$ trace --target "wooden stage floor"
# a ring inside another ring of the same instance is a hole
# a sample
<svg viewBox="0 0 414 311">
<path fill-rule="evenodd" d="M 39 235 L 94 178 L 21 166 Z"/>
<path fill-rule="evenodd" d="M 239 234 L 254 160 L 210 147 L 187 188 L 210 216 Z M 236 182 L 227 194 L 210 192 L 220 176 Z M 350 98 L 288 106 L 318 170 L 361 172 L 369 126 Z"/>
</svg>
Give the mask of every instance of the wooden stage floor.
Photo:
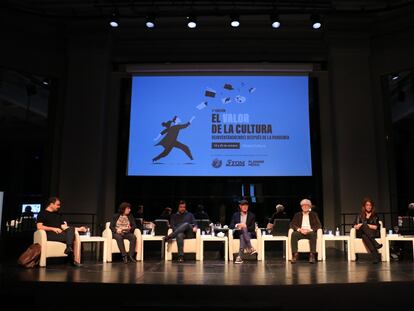
<svg viewBox="0 0 414 311">
<path fill-rule="evenodd" d="M 219 260 L 207 260 L 203 262 L 187 260 L 182 263 L 170 262 L 152 258 L 143 262 L 123 264 L 116 256 L 113 263 L 101 263 L 92 258 L 86 259 L 81 267 L 73 267 L 60 260 L 50 262 L 46 268 L 25 269 L 19 267 L 13 262 L 4 262 L 0 265 L 1 285 L 1 301 L 11 299 L 24 307 L 34 306 L 41 307 L 45 310 L 59 308 L 63 305 L 76 309 L 80 306 L 84 306 L 100 308 L 123 309 L 130 307 L 185 310 L 217 308 L 219 310 L 294 310 L 310 306 L 319 310 L 337 310 L 376 306 L 376 310 L 403 305 L 403 301 L 411 301 L 414 284 L 414 265 L 411 259 L 395 262 L 372 264 L 369 258 L 362 257 L 356 262 L 347 262 L 344 256 L 328 253 L 327 261 L 309 265 L 305 258 L 294 265 L 285 261 L 280 257 L 267 259 L 263 262 L 247 261 L 241 264 Z"/>
</svg>

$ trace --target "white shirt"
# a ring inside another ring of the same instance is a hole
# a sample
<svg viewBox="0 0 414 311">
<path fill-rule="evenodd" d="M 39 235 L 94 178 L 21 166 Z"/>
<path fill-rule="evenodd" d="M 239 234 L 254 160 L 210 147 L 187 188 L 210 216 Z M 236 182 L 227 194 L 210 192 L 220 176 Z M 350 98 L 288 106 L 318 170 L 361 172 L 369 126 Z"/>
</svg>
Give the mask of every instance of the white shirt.
<svg viewBox="0 0 414 311">
<path fill-rule="evenodd" d="M 246 224 L 247 218 L 247 213 L 245 214 L 241 213 L 240 219 L 240 223 Z"/>
<path fill-rule="evenodd" d="M 301 227 L 301 228 L 310 230 L 311 232 L 312 230 L 310 223 L 309 217 L 309 213 L 305 213 L 307 214 L 303 214 L 302 222 Z"/>
</svg>

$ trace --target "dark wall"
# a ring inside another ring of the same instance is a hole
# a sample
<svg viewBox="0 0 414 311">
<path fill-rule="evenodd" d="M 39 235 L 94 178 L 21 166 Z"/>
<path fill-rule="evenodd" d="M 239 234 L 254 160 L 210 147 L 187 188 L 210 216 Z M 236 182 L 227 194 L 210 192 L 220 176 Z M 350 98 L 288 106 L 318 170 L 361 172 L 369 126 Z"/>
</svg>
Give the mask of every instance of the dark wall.
<svg viewBox="0 0 414 311">
<path fill-rule="evenodd" d="M 59 107 L 63 97 L 62 88 L 57 86 L 64 85 L 65 61 L 65 36 L 61 36 L 64 27 L 58 24 L 40 20 L 39 18 L 16 13 L 12 13 L 2 9 L 0 13 L 2 42 L 0 52 L 0 72 L 16 72 L 21 78 L 20 80 L 30 81 L 30 77 L 46 77 L 53 80 L 49 86 L 54 90 L 50 90 L 49 106 L 46 112 L 54 117 L 37 123 L 36 116 L 28 111 L 27 118 L 34 122 L 23 122 L 17 117 L 15 123 L 2 119 L 0 139 L 1 143 L 0 152 L 0 188 L 5 192 L 3 221 L 19 216 L 20 210 L 19 203 L 32 201 L 36 202 L 43 201 L 49 193 L 51 187 L 51 178 L 55 161 L 59 157 L 57 145 L 53 146 L 54 139 L 61 136 L 59 129 L 54 126 L 59 114 Z M 28 99 L 24 84 L 20 85 L 22 92 L 21 96 L 14 96 L 21 99 L 24 105 Z M 36 85 L 39 89 L 45 85 Z"/>
<path fill-rule="evenodd" d="M 376 155 L 378 158 L 378 171 L 382 173 L 379 177 L 380 200 L 390 202 L 392 212 L 406 212 L 408 202 L 413 201 L 413 197 L 409 198 L 399 198 L 396 180 L 396 166 L 404 165 L 397 159 L 402 154 L 394 154 L 397 152 L 394 148 L 397 143 L 393 136 L 391 120 L 391 112 L 389 99 L 389 95 L 384 92 L 386 89 L 382 88 L 383 82 L 389 75 L 400 72 L 414 69 L 414 41 L 409 39 L 414 33 L 413 29 L 414 21 L 412 18 L 414 12 L 394 12 L 386 16 L 376 24 L 376 31 L 371 40 L 372 57 L 371 60 L 371 71 L 374 108 L 376 112 L 376 120 L 377 124 L 385 124 L 385 126 L 378 126 L 376 133 L 377 146 Z M 411 121 L 411 132 L 414 125 Z M 409 167 L 401 169 L 408 171 Z M 407 186 L 412 182 L 408 181 Z"/>
</svg>

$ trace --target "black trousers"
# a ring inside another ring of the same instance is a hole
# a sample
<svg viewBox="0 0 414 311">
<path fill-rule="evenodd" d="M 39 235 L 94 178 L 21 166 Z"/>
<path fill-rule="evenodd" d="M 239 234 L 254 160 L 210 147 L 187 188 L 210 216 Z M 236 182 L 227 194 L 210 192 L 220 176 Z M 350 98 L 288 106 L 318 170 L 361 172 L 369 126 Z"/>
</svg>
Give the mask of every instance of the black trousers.
<svg viewBox="0 0 414 311">
<path fill-rule="evenodd" d="M 308 239 L 310 243 L 310 252 L 312 253 L 316 253 L 316 249 L 317 233 L 313 231 L 312 231 L 305 235 L 297 231 L 294 231 L 291 236 L 291 245 L 292 253 L 297 253 L 298 251 L 298 241 L 301 239 Z"/>
<path fill-rule="evenodd" d="M 378 230 L 374 230 L 370 228 L 369 228 L 367 224 L 363 224 L 356 232 L 357 237 L 362 239 L 364 244 L 368 249 L 370 253 L 377 253 L 377 246 L 379 246 L 379 243 L 374 239 L 379 236 L 378 235 Z"/>
<path fill-rule="evenodd" d="M 73 227 L 69 227 L 61 233 L 59 233 L 59 234 L 52 231 L 46 231 L 48 241 L 56 241 L 66 243 L 67 246 L 73 247 L 73 243 L 75 236 L 75 228 Z"/>
<path fill-rule="evenodd" d="M 130 244 L 129 250 L 129 254 L 132 258 L 134 256 L 136 245 L 136 236 L 132 233 L 128 232 L 123 234 L 113 233 L 113 238 L 116 240 L 118 247 L 120 250 L 122 256 L 126 256 L 127 255 L 124 243 L 124 239 L 125 239 L 129 240 Z"/>
<path fill-rule="evenodd" d="M 188 238 L 189 239 L 196 237 L 193 231 L 193 226 L 190 224 L 185 222 L 181 224 L 167 237 L 172 238 L 176 238 L 178 253 L 179 257 L 184 255 L 184 239 Z"/>
</svg>

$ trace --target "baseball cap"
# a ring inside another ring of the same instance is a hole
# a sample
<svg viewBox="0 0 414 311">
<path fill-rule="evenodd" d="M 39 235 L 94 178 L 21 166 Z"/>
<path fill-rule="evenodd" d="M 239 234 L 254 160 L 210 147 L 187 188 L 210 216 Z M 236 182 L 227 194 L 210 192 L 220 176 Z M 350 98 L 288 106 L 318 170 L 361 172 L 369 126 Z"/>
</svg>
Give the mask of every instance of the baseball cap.
<svg viewBox="0 0 414 311">
<path fill-rule="evenodd" d="M 245 199 L 243 199 L 239 201 L 239 204 L 242 205 L 249 205 L 249 202 Z"/>
</svg>

